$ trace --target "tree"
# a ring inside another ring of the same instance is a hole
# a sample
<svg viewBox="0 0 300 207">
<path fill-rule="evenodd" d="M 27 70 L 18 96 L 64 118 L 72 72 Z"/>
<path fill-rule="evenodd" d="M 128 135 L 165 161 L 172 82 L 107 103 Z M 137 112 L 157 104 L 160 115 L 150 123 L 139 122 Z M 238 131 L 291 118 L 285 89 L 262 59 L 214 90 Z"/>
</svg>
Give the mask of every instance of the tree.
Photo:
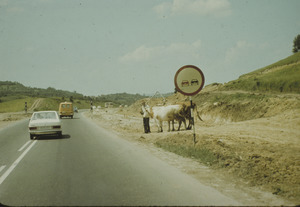
<svg viewBox="0 0 300 207">
<path fill-rule="evenodd" d="M 298 53 L 296 52 L 300 51 L 300 33 L 299 36 L 298 34 L 296 38 L 295 36 L 293 48 L 293 53 Z"/>
</svg>

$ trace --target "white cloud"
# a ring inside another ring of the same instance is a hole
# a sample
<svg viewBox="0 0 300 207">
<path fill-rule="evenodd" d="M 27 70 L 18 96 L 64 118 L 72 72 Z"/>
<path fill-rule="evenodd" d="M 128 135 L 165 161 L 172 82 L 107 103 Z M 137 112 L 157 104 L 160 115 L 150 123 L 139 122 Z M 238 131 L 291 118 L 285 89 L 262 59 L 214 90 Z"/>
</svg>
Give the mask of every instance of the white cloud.
<svg viewBox="0 0 300 207">
<path fill-rule="evenodd" d="M 173 0 L 173 2 L 165 2 L 154 7 L 154 11 L 160 15 L 166 16 L 171 15 L 177 15 L 188 14 L 204 16 L 209 16 L 222 17 L 230 15 L 232 12 L 231 10 L 231 6 L 228 0 Z"/>
<path fill-rule="evenodd" d="M 158 46 L 148 47 L 144 45 L 141 46 L 137 48 L 133 51 L 126 54 L 120 58 L 120 61 L 125 62 L 137 62 L 146 61 L 157 58 L 163 56 L 167 57 L 174 56 L 174 55 L 179 56 L 188 55 L 195 58 L 199 57 L 199 50 L 201 47 L 201 40 L 198 40 L 192 43 L 173 43 L 169 45 L 165 46 Z"/>
<path fill-rule="evenodd" d="M 120 58 L 120 60 L 125 62 L 128 61 L 143 61 L 149 59 L 155 52 L 155 51 L 159 50 L 159 47 L 154 47 L 150 48 L 143 45 L 138 48 L 134 50 L 134 51 L 127 54 Z"/>
<path fill-rule="evenodd" d="M 170 8 L 172 7 L 172 3 L 168 2 L 164 2 L 154 7 L 154 11 L 159 14 L 163 14 L 162 15 L 169 12 Z"/>
</svg>

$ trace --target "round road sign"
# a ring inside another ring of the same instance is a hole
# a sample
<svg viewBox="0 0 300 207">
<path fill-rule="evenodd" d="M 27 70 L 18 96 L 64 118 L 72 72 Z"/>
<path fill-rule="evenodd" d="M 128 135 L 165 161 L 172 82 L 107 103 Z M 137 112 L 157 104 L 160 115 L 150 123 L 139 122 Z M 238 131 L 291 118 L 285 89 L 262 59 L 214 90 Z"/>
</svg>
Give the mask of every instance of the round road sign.
<svg viewBox="0 0 300 207">
<path fill-rule="evenodd" d="M 178 92 L 179 92 L 185 95 L 191 96 L 195 95 L 201 91 L 204 85 L 204 76 L 202 72 L 198 67 L 191 65 L 188 65 L 181 67 L 176 73 L 174 80 L 175 86 Z"/>
</svg>

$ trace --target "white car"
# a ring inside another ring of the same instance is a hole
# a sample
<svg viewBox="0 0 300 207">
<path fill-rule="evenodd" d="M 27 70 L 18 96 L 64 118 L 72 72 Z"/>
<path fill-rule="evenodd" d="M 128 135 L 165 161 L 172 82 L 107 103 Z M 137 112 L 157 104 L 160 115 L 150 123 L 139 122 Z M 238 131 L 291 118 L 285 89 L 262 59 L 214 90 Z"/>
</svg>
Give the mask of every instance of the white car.
<svg viewBox="0 0 300 207">
<path fill-rule="evenodd" d="M 60 137 L 62 136 L 62 124 L 60 119 L 56 111 L 41 111 L 39 112 L 35 112 L 33 113 L 29 123 L 29 127 L 30 139 L 34 139 L 34 136 L 45 135 L 56 135 Z"/>
</svg>

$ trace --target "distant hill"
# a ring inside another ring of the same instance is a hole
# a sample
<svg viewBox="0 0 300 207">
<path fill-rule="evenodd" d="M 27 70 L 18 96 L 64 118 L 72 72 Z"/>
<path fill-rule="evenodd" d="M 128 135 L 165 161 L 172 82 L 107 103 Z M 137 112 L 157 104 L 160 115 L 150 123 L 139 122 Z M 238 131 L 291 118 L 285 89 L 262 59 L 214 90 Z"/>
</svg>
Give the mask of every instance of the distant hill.
<svg viewBox="0 0 300 207">
<path fill-rule="evenodd" d="M 117 94 L 102 95 L 95 98 L 97 100 L 103 102 L 113 102 L 115 106 L 116 104 L 120 105 L 130 105 L 137 101 L 138 100 L 143 99 L 149 97 L 147 96 L 146 96 L 138 94 L 134 94 L 120 93 L 115 93 Z"/>
<path fill-rule="evenodd" d="M 0 102 L 5 102 L 28 97 L 43 98 L 52 98 L 57 100 L 57 98 L 61 98 L 61 100 L 83 100 L 87 101 L 93 100 L 94 103 L 100 104 L 106 102 L 113 102 L 114 106 L 125 105 L 130 105 L 136 101 L 145 98 L 149 96 L 144 96 L 137 94 L 133 94 L 121 93 L 106 95 L 97 96 L 90 97 L 92 96 L 85 96 L 82 94 L 76 92 L 72 92 L 64 90 L 58 90 L 49 86 L 47 89 L 29 87 L 25 86 L 21 83 L 9 81 L 0 81 Z"/>
<path fill-rule="evenodd" d="M 47 89 L 29 87 L 25 86 L 22 84 L 17 82 L 7 81 L 0 81 L 0 96 L 2 100 L 5 97 L 15 97 L 13 98 L 20 97 L 28 96 L 31 97 L 41 97 L 45 98 L 52 97 L 64 97 L 68 98 L 72 96 L 74 98 L 79 99 L 83 99 L 83 95 L 79 93 L 66 91 L 64 90 L 58 90 L 49 86 Z"/>
<path fill-rule="evenodd" d="M 300 52 L 286 58 L 275 63 L 247 74 L 241 75 L 238 80 L 231 81 L 225 84 L 219 89 L 224 90 L 243 90 L 248 91 L 271 92 L 296 93 L 300 93 Z"/>
</svg>

